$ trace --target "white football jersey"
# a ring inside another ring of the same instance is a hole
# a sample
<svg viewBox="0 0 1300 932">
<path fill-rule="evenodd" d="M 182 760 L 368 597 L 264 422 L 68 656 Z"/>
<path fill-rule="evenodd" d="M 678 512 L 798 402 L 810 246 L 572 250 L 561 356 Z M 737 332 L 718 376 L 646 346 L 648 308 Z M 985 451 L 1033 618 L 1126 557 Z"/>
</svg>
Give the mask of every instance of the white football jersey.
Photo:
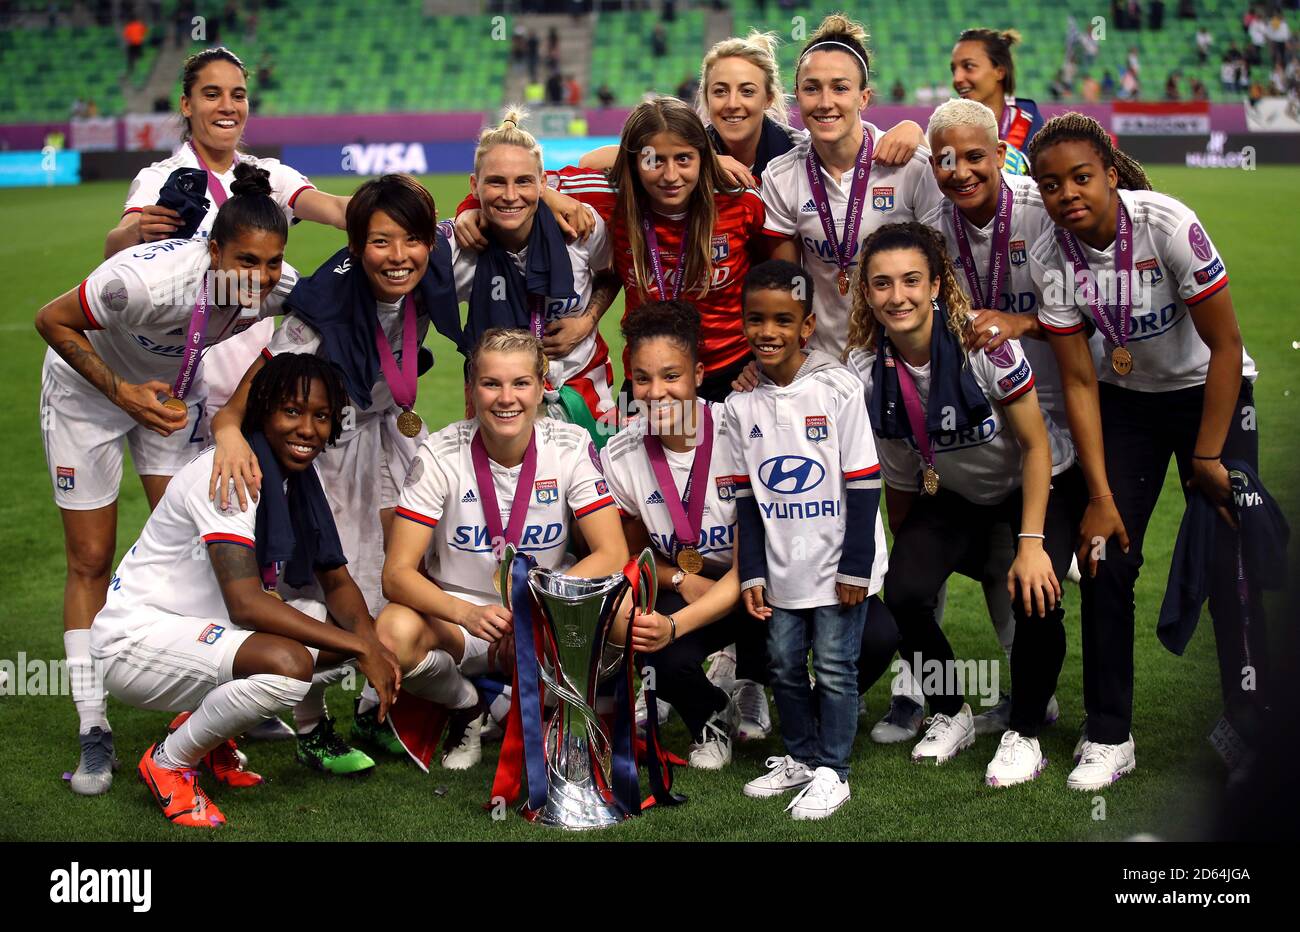
<svg viewBox="0 0 1300 932">
<path fill-rule="evenodd" d="M 408 473 L 396 515 L 434 529 L 432 544 L 425 563 L 430 576 L 444 591 L 477 605 L 500 602 L 491 582 L 500 560 L 485 518 L 483 500 L 473 468 L 470 444 L 479 427 L 477 420 L 463 420 L 430 435 L 420 447 Z M 598 470 L 589 435 L 583 428 L 550 418 L 538 418 L 533 427 L 537 453 L 537 468 L 532 488 L 521 491 L 528 496 L 528 512 L 517 548 L 530 555 L 543 567 L 559 569 L 565 557 L 571 517 L 581 518 L 613 503 L 606 482 Z M 521 465 L 508 469 L 489 460 L 503 530 L 507 528 Z"/>
<path fill-rule="evenodd" d="M 95 619 L 96 643 L 107 646 L 117 640 L 135 638 L 166 616 L 195 617 L 220 617 L 227 614 L 222 592 L 208 556 L 207 544 L 230 543 L 255 548 L 256 513 L 262 498 L 242 512 L 235 500 L 223 512 L 207 495 L 216 448 L 210 447 L 182 468 L 169 482 L 163 497 L 149 517 L 139 537 L 122 560 L 110 581 L 106 603 Z"/>
<path fill-rule="evenodd" d="M 1045 211 L 1035 180 L 1027 176 L 1010 174 L 1004 171 L 1001 175 L 1013 194 L 1011 231 L 1006 279 L 994 309 L 1003 313 L 1037 315 L 1040 299 L 1028 259 L 1029 247 L 1047 230 L 1053 229 L 1052 221 Z M 1020 345 L 1033 370 L 1040 406 L 1062 429 L 1068 430 L 1059 372 L 1055 356 L 1047 340 L 1026 339 Z M 970 295 L 968 279 L 962 268 L 962 260 L 954 229 L 952 203 L 946 199 L 932 210 L 920 221 L 943 234 L 958 283 L 964 292 Z M 980 229 L 962 218 L 982 291 L 988 288 L 990 249 L 997 217 Z"/>
<path fill-rule="evenodd" d="M 675 489 L 665 490 L 660 488 L 645 447 L 645 418 L 638 418 L 611 439 L 601 453 L 602 468 L 614 500 L 624 516 L 639 519 L 645 527 L 653 545 L 662 557 L 671 561 L 673 554 L 674 526 L 664 495 L 685 492 L 698 447 L 681 454 L 664 447 L 665 457 L 675 483 Z M 709 569 L 708 575 L 716 577 L 730 569 L 735 536 L 735 465 L 731 440 L 726 430 L 723 405 L 710 405 L 713 415 L 713 442 L 700 534 L 695 544 Z"/>
<path fill-rule="evenodd" d="M 172 384 L 178 375 L 191 317 L 211 264 L 206 241 L 174 239 L 130 247 L 107 259 L 83 281 L 78 290 L 80 305 L 90 327 L 86 335 L 93 348 L 116 373 L 128 382 L 140 383 L 156 379 Z M 280 314 L 284 301 L 298 280 L 297 272 L 285 262 L 278 285 L 263 297 L 260 311 L 244 315 L 241 308 L 211 305 L 204 346 L 214 345 L 266 318 Z M 81 379 L 60 357 L 53 364 L 64 368 L 62 374 Z M 202 367 L 200 363 L 191 395 L 202 391 Z M 217 297 L 218 283 L 210 282 L 209 297 Z"/>
<path fill-rule="evenodd" d="M 216 175 L 228 196 L 235 177 L 233 168 L 240 163 L 246 163 L 269 172 L 272 198 L 281 208 L 291 222 L 294 218 L 294 205 L 299 195 L 306 190 L 314 190 L 315 186 L 304 175 L 274 158 L 261 158 L 239 153 L 228 171 Z M 184 143 L 168 158 L 154 163 L 140 170 L 130 185 L 123 214 L 142 211 L 143 207 L 156 204 L 162 187 L 177 168 L 201 168 L 190 143 Z M 195 237 L 207 240 L 219 209 L 210 192 L 207 195 L 209 203 L 208 213 L 196 232 Z"/>
<path fill-rule="evenodd" d="M 767 566 L 765 601 L 788 610 L 838 604 L 836 577 L 846 533 L 874 534 L 875 548 L 868 595 L 880 590 L 889 560 L 879 511 L 874 516 L 874 528 L 846 528 L 844 509 L 846 488 L 880 488 L 880 470 L 860 383 L 847 368 L 830 361 L 780 387 L 764 378 L 753 392 L 733 392 L 725 402 L 725 428 L 731 439 L 737 471 L 736 496 L 756 498 L 764 528 Z"/>
<path fill-rule="evenodd" d="M 801 246 L 803 266 L 813 275 L 816 328 L 807 346 L 840 359 L 847 341 L 851 298 L 838 292 L 839 269 L 834 247 L 827 241 L 808 180 L 805 163 L 812 142 L 805 136 L 793 149 L 770 162 L 762 177 L 761 192 L 766 214 L 764 232 L 781 238 L 795 237 Z M 872 165 L 857 241 L 852 245 L 851 260 L 854 264 L 863 239 L 882 225 L 919 219 L 944 200 L 930 169 L 928 149 L 919 147 L 908 162 L 901 166 Z M 822 170 L 822 178 L 836 228 L 837 239 L 843 236 L 854 172 L 846 172 L 837 183 Z M 883 133 L 872 124 L 864 124 L 877 145 Z"/>
<path fill-rule="evenodd" d="M 320 335 L 313 327 L 297 315 L 290 313 L 285 316 L 262 353 L 269 359 L 283 352 L 316 354 L 322 343 Z M 400 368 L 404 364 L 402 359 L 405 315 L 402 302 L 393 303 L 376 301 L 377 318 L 387 337 L 394 358 Z M 380 367 L 376 381 L 371 389 L 371 404 L 367 409 L 355 408 L 355 419 L 358 424 L 384 414 L 397 405 Z M 430 320 L 428 316 L 417 310 L 416 321 L 417 331 L 416 340 L 417 348 L 423 344 L 429 328 Z"/>
<path fill-rule="evenodd" d="M 1099 331 L 1091 337 L 1090 342 L 1099 380 L 1136 391 L 1163 392 L 1204 385 L 1211 353 L 1194 328 L 1189 309 L 1228 285 L 1228 275 L 1221 257 L 1191 209 L 1174 198 L 1156 192 L 1119 190 L 1119 194 L 1133 225 L 1134 299 L 1126 347 L 1134 359 L 1131 373 L 1119 377 L 1111 367 L 1111 347 Z M 1043 327 L 1054 333 L 1075 333 L 1092 321 L 1092 314 L 1082 290 L 1075 288 L 1073 268 L 1050 229 L 1031 246 L 1030 261 L 1044 299 L 1038 313 Z M 1092 272 L 1113 276 L 1115 245 L 1097 251 L 1081 241 L 1080 246 Z M 1254 363 L 1243 345 L 1243 376 L 1252 380 L 1258 375 Z"/>
<path fill-rule="evenodd" d="M 968 357 L 970 368 L 990 404 L 991 413 L 982 423 L 960 433 L 954 432 L 933 437 L 934 465 L 942 486 L 977 504 L 997 504 L 1022 484 L 1022 447 L 1001 408 L 1035 387 L 1036 376 L 1018 341 L 1010 339 L 992 353 L 976 352 Z M 886 484 L 900 491 L 919 492 L 924 463 L 913 438 L 892 439 L 876 438 Z M 1074 449 L 1067 435 L 1051 418 L 1044 417 L 1052 458 L 1052 476 L 1064 472 L 1074 461 Z M 876 357 L 860 348 L 850 351 L 847 362 L 866 388 L 866 399 L 870 399 L 873 391 L 872 368 Z M 895 355 L 894 361 L 904 364 L 912 376 L 923 407 L 927 404 L 931 364 L 916 368 Z"/>
<path fill-rule="evenodd" d="M 585 311 L 591 297 L 593 276 L 611 265 L 611 253 L 607 227 L 597 212 L 589 206 L 584 205 L 593 218 L 596 225 L 586 240 L 569 243 L 568 248 L 573 274 L 575 297 L 547 298 L 544 318 L 547 323 Z M 583 340 L 563 359 L 550 359 L 548 382 L 557 388 L 582 371 L 590 364 L 597 351 L 598 329 Z M 449 221 L 443 221 L 439 228 L 451 247 L 453 267 L 458 301 L 469 301 L 480 252 L 470 249 L 461 249 L 456 243 Z M 527 245 L 517 253 L 509 253 L 520 273 L 525 273 L 528 251 Z"/>
</svg>

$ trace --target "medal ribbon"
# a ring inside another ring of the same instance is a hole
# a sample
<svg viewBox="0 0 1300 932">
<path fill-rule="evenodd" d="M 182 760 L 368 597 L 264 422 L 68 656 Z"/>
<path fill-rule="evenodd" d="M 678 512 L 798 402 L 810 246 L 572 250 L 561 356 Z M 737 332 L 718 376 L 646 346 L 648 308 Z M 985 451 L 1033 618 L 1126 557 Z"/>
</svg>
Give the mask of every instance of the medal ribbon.
<svg viewBox="0 0 1300 932">
<path fill-rule="evenodd" d="M 1000 185 L 993 234 L 991 238 L 988 274 L 989 286 L 987 294 L 981 289 L 980 279 L 970 245 L 962 213 L 955 203 L 951 206 L 955 234 L 974 309 L 995 309 L 1006 279 L 1014 195 L 1004 180 Z"/>
<path fill-rule="evenodd" d="M 934 470 L 934 453 L 926 427 L 925 418 L 918 392 L 912 377 L 901 357 L 894 358 L 891 352 L 890 357 L 896 364 L 896 370 L 906 414 L 919 452 L 928 469 Z"/>
<path fill-rule="evenodd" d="M 408 293 L 403 303 L 402 353 L 404 363 L 399 367 L 381 323 L 376 319 L 376 344 L 384 377 L 397 404 L 405 410 L 410 410 L 416 401 L 418 368 L 417 333 L 415 304 L 412 295 Z"/>
<path fill-rule="evenodd" d="M 543 340 L 545 328 L 545 313 L 546 297 L 539 295 L 531 295 L 529 299 L 529 323 L 531 332 L 539 341 Z"/>
<path fill-rule="evenodd" d="M 181 365 L 173 390 L 174 397 L 183 400 L 192 384 L 203 352 L 210 313 L 208 294 L 207 273 L 200 279 L 200 293 L 191 315 Z"/>
<path fill-rule="evenodd" d="M 711 411 L 707 404 L 697 402 L 697 411 L 702 413 L 703 437 L 697 447 L 684 494 L 680 497 L 661 442 L 656 436 L 647 434 L 644 443 L 652 469 L 673 523 L 675 541 L 678 546 L 670 556 L 674 556 L 677 548 L 697 546 L 707 494 L 691 495 L 692 489 L 706 489 L 713 447 L 713 423 Z"/>
<path fill-rule="evenodd" d="M 1095 322 L 1108 341 L 1114 346 L 1123 347 L 1127 343 L 1132 309 L 1131 282 L 1133 266 L 1133 237 L 1130 219 L 1122 201 L 1119 202 L 1115 246 L 1115 268 L 1119 300 L 1112 317 L 1112 308 L 1098 296 L 1095 282 L 1089 273 L 1090 267 L 1079 242 L 1073 234 L 1058 227 L 1055 231 L 1057 240 L 1074 269 L 1075 285 L 1082 284 L 1084 294 Z M 1080 272 L 1085 273 L 1083 283 L 1078 282 Z"/>
<path fill-rule="evenodd" d="M 873 145 L 870 129 L 863 123 L 863 140 L 857 155 L 845 218 L 845 234 L 842 242 L 837 238 L 835 223 L 821 174 L 822 164 L 814 146 L 810 147 L 805 163 L 807 177 L 824 233 L 835 254 L 836 262 L 841 272 L 847 275 L 853 253 L 857 245 L 857 237 L 864 211 L 865 195 L 870 179 Z"/>
<path fill-rule="evenodd" d="M 651 262 L 651 266 L 660 300 L 678 299 L 681 295 L 684 281 L 687 243 L 689 228 L 689 215 L 683 219 L 682 240 L 676 267 L 677 277 L 671 296 L 667 292 L 663 265 L 656 231 L 650 217 L 650 211 L 642 208 L 642 226 Z"/>
<path fill-rule="evenodd" d="M 537 462 L 536 435 L 531 433 L 516 485 L 506 529 L 502 529 L 499 504 L 480 426 L 471 443 L 471 456 L 486 522 L 494 548 L 509 542 L 518 548 L 528 509 L 529 494 L 535 478 Z"/>
<path fill-rule="evenodd" d="M 208 184 L 208 190 L 216 207 L 220 208 L 228 198 L 227 194 L 216 173 L 208 166 L 191 140 L 190 147 L 200 168 L 206 172 Z M 240 161 L 236 153 L 232 166 Z"/>
</svg>

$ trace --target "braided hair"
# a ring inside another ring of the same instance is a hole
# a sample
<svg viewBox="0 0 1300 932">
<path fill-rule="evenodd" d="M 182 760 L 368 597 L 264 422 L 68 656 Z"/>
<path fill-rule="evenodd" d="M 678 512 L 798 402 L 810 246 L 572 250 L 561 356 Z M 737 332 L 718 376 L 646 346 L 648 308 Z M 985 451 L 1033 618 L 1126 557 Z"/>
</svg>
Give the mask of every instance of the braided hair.
<svg viewBox="0 0 1300 932">
<path fill-rule="evenodd" d="M 1033 136 L 1028 145 L 1028 156 L 1032 174 L 1037 177 L 1037 164 L 1042 154 L 1052 147 L 1064 142 L 1076 141 L 1090 143 L 1098 154 L 1105 168 L 1115 167 L 1118 178 L 1118 187 L 1128 190 L 1151 190 L 1152 186 L 1141 164 L 1120 150 L 1102 125 L 1093 118 L 1072 111 L 1053 117 Z"/>
<path fill-rule="evenodd" d="M 970 324 L 971 303 L 958 281 L 941 235 L 929 227 L 914 221 L 884 225 L 869 235 L 861 247 L 851 290 L 852 304 L 845 358 L 848 351 L 859 347 L 870 353 L 876 352 L 883 327 L 876 319 L 867 298 L 866 277 L 868 262 L 878 252 L 913 249 L 919 251 L 925 258 L 930 282 L 937 276 L 940 280 L 939 302 L 947 311 L 946 325 L 964 348 Z"/>
<path fill-rule="evenodd" d="M 264 430 L 268 419 L 283 401 L 309 397 L 312 380 L 319 380 L 324 387 L 331 414 L 331 427 L 328 441 L 332 446 L 342 433 L 343 409 L 348 403 L 341 373 L 336 365 L 322 357 L 305 353 L 281 353 L 269 360 L 255 375 L 250 385 L 245 412 L 240 428 L 245 436 Z"/>
</svg>

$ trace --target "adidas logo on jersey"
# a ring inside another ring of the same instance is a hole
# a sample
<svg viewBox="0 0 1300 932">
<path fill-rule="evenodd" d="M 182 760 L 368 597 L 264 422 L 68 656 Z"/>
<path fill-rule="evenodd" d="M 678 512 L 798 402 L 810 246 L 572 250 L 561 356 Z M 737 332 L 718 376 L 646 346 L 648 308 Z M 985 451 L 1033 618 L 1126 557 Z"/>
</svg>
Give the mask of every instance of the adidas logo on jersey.
<svg viewBox="0 0 1300 932">
<path fill-rule="evenodd" d="M 800 209 L 800 213 L 817 213 L 817 208 L 814 200 L 810 198 L 808 201 L 806 201 Z"/>
<path fill-rule="evenodd" d="M 471 489 L 465 494 L 461 500 L 462 503 L 473 503 L 478 501 L 473 490 Z"/>
<path fill-rule="evenodd" d="M 665 504 L 665 501 L 660 491 L 656 489 L 646 498 L 646 504 L 650 505 L 657 504 Z"/>
<path fill-rule="evenodd" d="M 763 438 L 763 434 L 760 428 L 756 425 L 754 425 L 749 433 L 748 437 L 751 439 Z"/>
</svg>

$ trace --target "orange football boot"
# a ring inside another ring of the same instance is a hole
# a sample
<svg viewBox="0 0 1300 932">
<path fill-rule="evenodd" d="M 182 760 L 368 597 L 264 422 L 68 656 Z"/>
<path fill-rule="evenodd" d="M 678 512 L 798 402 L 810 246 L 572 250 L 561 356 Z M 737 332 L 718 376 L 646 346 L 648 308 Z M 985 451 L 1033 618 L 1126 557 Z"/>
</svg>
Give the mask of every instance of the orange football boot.
<svg viewBox="0 0 1300 932">
<path fill-rule="evenodd" d="M 188 768 L 178 769 L 164 768 L 153 759 L 160 744 L 156 743 L 150 747 L 140 761 L 138 772 L 141 780 L 149 789 L 164 814 L 173 824 L 191 827 L 211 829 L 226 824 L 225 817 L 196 782 L 196 771 Z"/>
<path fill-rule="evenodd" d="M 202 758 L 201 763 L 208 768 L 218 782 L 233 787 L 247 787 L 259 785 L 265 781 L 261 775 L 246 769 L 247 757 L 239 750 L 232 738 L 210 751 Z M 168 733 L 175 732 L 190 716 L 191 712 L 181 712 L 169 725 Z"/>
</svg>

